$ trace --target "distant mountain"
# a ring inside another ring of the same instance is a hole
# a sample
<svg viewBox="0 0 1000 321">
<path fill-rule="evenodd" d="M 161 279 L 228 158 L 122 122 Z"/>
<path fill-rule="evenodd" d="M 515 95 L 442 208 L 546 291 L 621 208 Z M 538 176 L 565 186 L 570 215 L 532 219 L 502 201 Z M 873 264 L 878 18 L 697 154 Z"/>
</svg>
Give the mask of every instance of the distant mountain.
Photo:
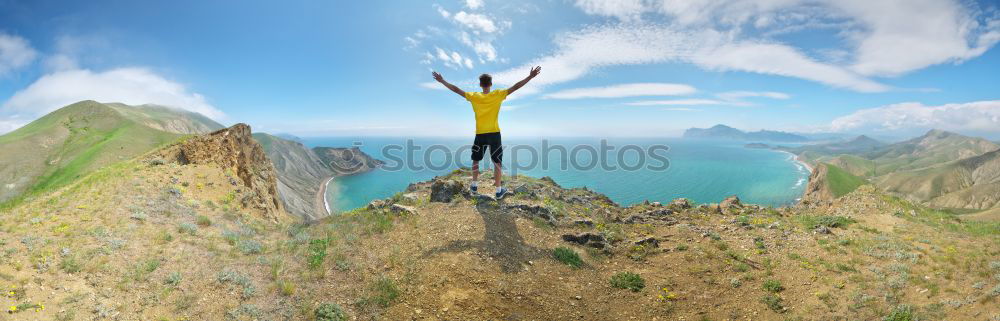
<svg viewBox="0 0 1000 321">
<path fill-rule="evenodd" d="M 753 132 L 746 132 L 724 125 L 720 124 L 709 128 L 691 128 L 686 130 L 682 137 L 687 138 L 716 139 L 724 139 L 748 141 L 792 142 L 802 142 L 809 141 L 809 138 L 803 136 L 785 132 L 765 130 Z"/>
<path fill-rule="evenodd" d="M 358 147 L 346 148 L 316 147 L 312 149 L 323 161 L 328 166 L 334 171 L 341 175 L 348 175 L 365 172 L 381 166 L 383 162 L 361 151 Z"/>
<path fill-rule="evenodd" d="M 918 170 L 898 171 L 880 177 L 877 184 L 889 192 L 902 194 L 937 207 L 983 210 L 997 207 L 1000 203 L 1000 150 L 996 150 L 984 154 Z"/>
<path fill-rule="evenodd" d="M 0 183 L 0 203 L 30 192 L 39 192 L 62 186 L 100 167 L 123 160 L 129 159 L 174 141 L 187 134 L 201 134 L 223 128 L 223 126 L 199 114 L 154 105 L 132 106 L 117 103 L 105 104 L 87 100 L 72 104 L 52 112 L 14 131 L 0 137 Z"/>
<path fill-rule="evenodd" d="M 870 152 L 887 145 L 887 144 L 871 138 L 865 135 L 861 135 L 847 141 L 842 141 L 824 144 L 806 145 L 795 147 L 782 147 L 780 149 L 795 153 L 809 152 L 823 154 L 846 154 Z"/>
</svg>

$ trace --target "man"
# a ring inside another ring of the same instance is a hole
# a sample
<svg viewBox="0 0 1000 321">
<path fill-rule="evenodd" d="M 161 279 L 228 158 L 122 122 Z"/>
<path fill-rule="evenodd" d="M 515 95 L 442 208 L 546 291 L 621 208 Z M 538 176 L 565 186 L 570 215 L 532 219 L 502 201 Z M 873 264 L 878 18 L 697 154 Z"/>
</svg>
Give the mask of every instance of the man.
<svg viewBox="0 0 1000 321">
<path fill-rule="evenodd" d="M 470 190 L 473 194 L 478 192 L 479 163 L 483 158 L 485 152 L 489 148 L 491 159 L 494 164 L 494 181 L 496 200 L 501 198 L 509 192 L 502 185 L 502 145 L 500 131 L 498 124 L 498 114 L 502 103 L 506 97 L 522 87 L 539 74 L 542 67 L 537 66 L 530 70 L 529 76 L 507 89 L 491 90 L 492 78 L 489 74 L 482 74 L 479 79 L 482 92 L 466 92 L 447 82 L 438 72 L 432 72 L 433 78 L 452 91 L 469 101 L 475 114 L 476 124 L 476 134 L 472 148 L 473 174 Z"/>
</svg>

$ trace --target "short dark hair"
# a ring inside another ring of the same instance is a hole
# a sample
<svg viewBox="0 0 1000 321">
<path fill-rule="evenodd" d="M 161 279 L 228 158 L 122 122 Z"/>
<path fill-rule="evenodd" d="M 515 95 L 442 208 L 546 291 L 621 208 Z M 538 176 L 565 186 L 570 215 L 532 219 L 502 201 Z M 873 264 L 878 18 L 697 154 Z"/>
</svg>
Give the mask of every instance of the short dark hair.
<svg viewBox="0 0 1000 321">
<path fill-rule="evenodd" d="M 482 74 L 479 78 L 481 88 L 482 87 L 488 87 L 492 86 L 492 76 L 488 74 Z"/>
</svg>

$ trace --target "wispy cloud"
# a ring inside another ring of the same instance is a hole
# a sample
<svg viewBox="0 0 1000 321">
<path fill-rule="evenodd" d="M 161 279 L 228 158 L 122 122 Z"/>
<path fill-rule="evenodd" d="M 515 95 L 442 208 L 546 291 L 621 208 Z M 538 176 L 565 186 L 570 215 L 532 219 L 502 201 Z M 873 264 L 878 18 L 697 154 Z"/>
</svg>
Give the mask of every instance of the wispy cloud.
<svg viewBox="0 0 1000 321">
<path fill-rule="evenodd" d="M 224 114 L 212 105 L 200 94 L 191 91 L 182 84 L 169 80 L 148 69 L 131 67 L 97 72 L 85 69 L 76 69 L 59 71 L 43 76 L 27 87 L 18 91 L 8 100 L 0 106 L 0 113 L 19 117 L 32 119 L 69 104 L 88 99 L 103 102 L 119 102 L 132 105 L 147 104 L 155 104 L 197 112 L 217 120 L 224 118 Z"/>
<path fill-rule="evenodd" d="M 978 131 L 996 133 L 1000 133 L 1000 100 L 992 100 L 929 106 L 915 102 L 901 103 L 859 110 L 848 115 L 836 118 L 830 123 L 830 129 L 834 131 L 892 131 L 903 130 L 908 131 L 934 129 L 940 129 L 960 131 Z"/>
<path fill-rule="evenodd" d="M 777 92 L 766 92 L 744 91 L 733 91 L 729 92 L 726 92 L 716 95 L 720 98 L 728 100 L 738 100 L 744 98 L 756 98 L 760 97 L 762 98 L 781 99 L 783 100 L 791 98 L 791 96 L 785 93 Z"/>
<path fill-rule="evenodd" d="M 626 103 L 624 105 L 635 106 L 663 106 L 682 105 L 686 106 L 703 105 L 717 105 L 726 104 L 726 102 L 718 100 L 706 99 L 677 99 L 675 100 L 663 100 L 641 101 Z"/>
<path fill-rule="evenodd" d="M 692 94 L 698 91 L 693 87 L 685 84 L 663 83 L 633 83 L 601 87 L 579 88 L 564 90 L 545 95 L 544 98 L 559 99 L 603 98 L 613 98 L 647 96 L 671 96 Z"/>
<path fill-rule="evenodd" d="M 0 78 L 14 71 L 27 66 L 37 57 L 37 52 L 29 43 L 26 39 L 15 35 L 11 35 L 0 32 Z"/>
</svg>

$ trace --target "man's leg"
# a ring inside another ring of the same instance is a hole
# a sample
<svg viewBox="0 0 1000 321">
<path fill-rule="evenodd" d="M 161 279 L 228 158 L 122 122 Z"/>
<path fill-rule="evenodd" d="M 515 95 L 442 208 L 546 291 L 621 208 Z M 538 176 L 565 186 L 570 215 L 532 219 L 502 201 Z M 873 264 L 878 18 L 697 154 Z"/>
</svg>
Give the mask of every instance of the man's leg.
<svg viewBox="0 0 1000 321">
<path fill-rule="evenodd" d="M 474 183 L 478 181 L 479 171 L 479 161 L 473 161 L 472 164 L 472 182 Z"/>
<path fill-rule="evenodd" d="M 502 167 L 501 163 L 494 163 L 494 186 L 498 188 L 501 187 L 502 179 Z"/>
</svg>

